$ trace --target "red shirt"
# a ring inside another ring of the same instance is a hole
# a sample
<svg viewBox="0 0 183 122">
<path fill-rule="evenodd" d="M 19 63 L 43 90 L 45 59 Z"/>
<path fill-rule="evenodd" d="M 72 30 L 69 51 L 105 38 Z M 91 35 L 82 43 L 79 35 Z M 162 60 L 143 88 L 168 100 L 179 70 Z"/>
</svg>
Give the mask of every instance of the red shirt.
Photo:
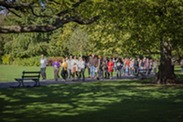
<svg viewBox="0 0 183 122">
<path fill-rule="evenodd" d="M 110 61 L 108 63 L 108 70 L 109 72 L 113 72 L 114 62 Z"/>
</svg>

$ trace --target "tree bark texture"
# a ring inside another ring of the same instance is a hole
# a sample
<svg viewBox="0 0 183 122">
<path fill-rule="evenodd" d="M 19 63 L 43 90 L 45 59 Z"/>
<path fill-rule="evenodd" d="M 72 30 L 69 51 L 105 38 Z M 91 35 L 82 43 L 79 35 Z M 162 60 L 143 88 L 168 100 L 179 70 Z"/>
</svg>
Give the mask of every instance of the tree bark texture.
<svg viewBox="0 0 183 122">
<path fill-rule="evenodd" d="M 160 62 L 159 70 L 157 76 L 156 82 L 159 84 L 175 83 L 176 83 L 176 75 L 174 73 L 174 65 L 172 63 L 172 57 L 171 53 L 172 51 L 170 42 L 166 41 L 161 41 L 160 48 L 161 55 Z"/>
</svg>

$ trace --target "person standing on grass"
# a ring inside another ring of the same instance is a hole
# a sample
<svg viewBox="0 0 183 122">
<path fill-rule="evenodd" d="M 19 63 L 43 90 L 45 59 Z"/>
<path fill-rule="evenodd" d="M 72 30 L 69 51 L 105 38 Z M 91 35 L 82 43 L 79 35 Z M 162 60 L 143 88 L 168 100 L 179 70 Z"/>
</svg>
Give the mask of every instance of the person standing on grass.
<svg viewBox="0 0 183 122">
<path fill-rule="evenodd" d="M 91 57 L 92 56 L 88 56 L 86 62 L 87 68 L 86 66 L 88 73 L 88 78 L 92 77 L 91 76 L 90 70 L 89 61 Z"/>
<path fill-rule="evenodd" d="M 96 68 L 98 63 L 97 58 L 96 59 L 94 54 L 93 53 L 89 60 L 89 63 L 91 76 L 92 79 L 95 78 L 95 74 Z"/>
<path fill-rule="evenodd" d="M 71 73 L 72 71 L 72 80 L 75 80 L 75 75 L 78 76 L 77 72 L 78 70 L 78 61 L 76 56 L 74 56 L 74 60 L 73 58 L 71 64 L 72 69 Z"/>
<path fill-rule="evenodd" d="M 67 69 L 68 77 L 69 79 L 72 78 L 72 71 L 71 73 L 72 69 L 72 63 L 71 65 L 72 61 L 72 56 L 70 56 L 68 60 L 68 58 L 66 58 L 67 66 L 68 64 Z"/>
<path fill-rule="evenodd" d="M 61 75 L 64 80 L 65 82 L 68 76 L 67 68 L 68 66 L 68 62 L 67 64 L 66 59 L 63 59 L 62 65 L 61 66 L 62 68 Z"/>
<path fill-rule="evenodd" d="M 125 64 L 124 62 L 125 66 L 125 75 L 128 76 L 129 76 L 129 72 L 130 64 L 130 59 L 126 58 L 125 59 Z"/>
<path fill-rule="evenodd" d="M 180 63 L 181 67 L 181 72 L 183 75 L 183 58 Z"/>
<path fill-rule="evenodd" d="M 134 58 L 130 58 L 130 62 L 129 71 L 130 76 L 134 76 Z"/>
<path fill-rule="evenodd" d="M 54 77 L 55 81 L 57 81 L 59 76 L 59 75 L 60 61 L 59 63 L 58 59 L 54 59 L 56 60 L 52 63 L 52 65 L 54 68 Z"/>
<path fill-rule="evenodd" d="M 152 64 L 153 74 L 154 75 L 156 75 L 158 67 L 158 63 L 156 59 L 155 59 Z"/>
<path fill-rule="evenodd" d="M 112 58 L 110 58 L 108 64 L 108 70 L 110 78 L 111 79 L 113 78 L 113 74 L 114 68 L 113 70 L 114 66 L 114 63 Z"/>
<path fill-rule="evenodd" d="M 41 55 L 40 64 L 40 69 L 41 75 L 43 80 L 46 80 L 46 70 L 47 60 L 43 54 Z"/>
<path fill-rule="evenodd" d="M 78 71 L 79 75 L 78 73 L 78 78 L 79 80 L 82 76 L 82 80 L 85 81 L 85 73 L 84 75 L 85 71 L 85 65 L 86 67 L 85 60 L 81 57 L 79 57 L 78 65 L 78 69 L 79 73 Z"/>
<path fill-rule="evenodd" d="M 118 58 L 116 65 L 117 65 L 117 69 L 116 74 L 117 78 L 121 78 L 122 74 L 122 71 L 123 63 L 121 59 L 122 58 Z"/>
<path fill-rule="evenodd" d="M 97 78 L 98 80 L 103 78 L 103 64 L 102 66 L 103 58 L 100 56 L 98 56 L 98 77 Z"/>
<path fill-rule="evenodd" d="M 109 79 L 108 65 L 109 60 L 106 56 L 103 60 L 102 67 L 103 65 L 104 78 Z"/>
<path fill-rule="evenodd" d="M 134 75 L 137 76 L 138 76 L 139 63 L 139 59 L 136 59 L 135 57 L 134 62 Z"/>
</svg>

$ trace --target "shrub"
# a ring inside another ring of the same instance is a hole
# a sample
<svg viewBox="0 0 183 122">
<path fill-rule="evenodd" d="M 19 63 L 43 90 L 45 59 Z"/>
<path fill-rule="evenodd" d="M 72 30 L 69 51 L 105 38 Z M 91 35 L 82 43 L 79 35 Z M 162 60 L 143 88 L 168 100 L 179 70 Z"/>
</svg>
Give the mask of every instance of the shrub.
<svg viewBox="0 0 183 122">
<path fill-rule="evenodd" d="M 10 54 L 6 54 L 2 56 L 2 64 L 6 64 L 7 65 L 12 64 L 13 60 L 13 59 Z"/>
<path fill-rule="evenodd" d="M 32 57 L 30 58 L 26 58 L 20 59 L 22 58 L 16 58 L 14 61 L 15 66 L 16 65 L 27 66 L 39 66 L 40 64 L 39 60 L 40 62 L 40 57 Z"/>
</svg>

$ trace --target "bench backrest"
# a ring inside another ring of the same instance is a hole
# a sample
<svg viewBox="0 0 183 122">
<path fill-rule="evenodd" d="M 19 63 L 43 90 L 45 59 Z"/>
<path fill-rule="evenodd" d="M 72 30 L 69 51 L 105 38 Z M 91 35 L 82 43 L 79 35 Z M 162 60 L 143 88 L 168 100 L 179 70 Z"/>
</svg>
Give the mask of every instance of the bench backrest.
<svg viewBox="0 0 183 122">
<path fill-rule="evenodd" d="M 39 79 L 40 77 L 40 71 L 23 71 L 22 74 L 22 78 L 26 78 L 35 79 Z"/>
</svg>

